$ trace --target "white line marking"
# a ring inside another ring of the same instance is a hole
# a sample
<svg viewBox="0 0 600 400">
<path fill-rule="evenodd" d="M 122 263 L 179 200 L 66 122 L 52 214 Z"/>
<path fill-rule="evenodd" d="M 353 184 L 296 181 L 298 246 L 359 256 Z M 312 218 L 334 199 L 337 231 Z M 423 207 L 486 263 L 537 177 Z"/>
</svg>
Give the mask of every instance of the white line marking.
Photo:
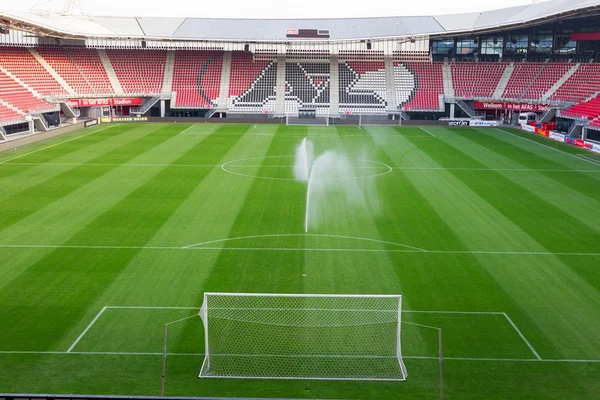
<svg viewBox="0 0 600 400">
<path fill-rule="evenodd" d="M 93 132 L 86 134 L 77 136 L 73 138 L 41 148 L 9 159 L 0 162 L 0 164 L 4 164 L 13 160 L 19 159 L 26 156 L 39 152 L 55 147 L 59 145 L 83 138 L 96 133 L 121 125 L 122 124 L 115 124 L 117 125 L 112 125 L 102 129 L 97 130 Z"/>
<path fill-rule="evenodd" d="M 254 124 L 253 129 L 257 128 L 257 125 L 255 125 Z"/>
<path fill-rule="evenodd" d="M 536 351 L 531 344 L 525 337 L 512 320 L 506 313 L 502 313 L 508 321 L 522 339 L 526 344 L 538 360 L 543 360 L 542 359 Z"/>
<path fill-rule="evenodd" d="M 195 127 L 197 125 L 191 125 L 191 126 L 185 129 L 178 134 L 186 134 L 184 133 L 191 129 Z"/>
<path fill-rule="evenodd" d="M 436 137 L 436 135 L 435 135 L 424 128 L 422 127 L 419 128 L 433 137 Z"/>
<path fill-rule="evenodd" d="M 167 306 L 107 306 L 104 308 L 109 309 L 152 309 L 161 310 L 165 309 L 170 310 L 196 310 L 200 311 L 201 307 L 181 307 L 177 306 L 173 307 Z"/>
<path fill-rule="evenodd" d="M 307 233 L 303 234 L 279 234 L 257 235 L 229 238 L 208 241 L 190 245 L 184 248 L 190 248 L 210 244 L 220 243 L 224 242 L 248 239 L 282 237 L 318 237 L 335 238 L 380 243 L 417 250 L 422 252 L 426 252 L 426 250 L 419 248 L 399 243 L 375 239 L 339 235 L 325 234 L 314 234 Z"/>
<path fill-rule="evenodd" d="M 328 248 L 272 248 L 260 247 L 256 248 L 240 247 L 236 248 L 224 247 L 190 247 L 168 246 L 101 246 L 79 245 L 35 245 L 13 244 L 0 244 L 0 248 L 28 248 L 75 249 L 100 249 L 117 250 L 121 249 L 144 250 L 178 250 L 207 251 L 221 251 L 225 250 L 232 251 L 304 251 L 327 252 L 368 252 L 412 253 L 435 254 L 476 254 L 485 255 L 548 256 L 568 256 L 599 257 L 600 253 L 554 252 L 500 251 L 458 251 L 447 250 L 393 249 Z"/>
<path fill-rule="evenodd" d="M 80 163 L 58 162 L 47 162 L 43 163 L 29 162 L 13 162 L 4 165 L 29 165 L 46 166 L 50 167 L 55 166 L 89 166 L 87 167 L 101 166 L 144 167 L 142 168 L 155 167 L 161 167 L 159 168 L 172 167 L 178 168 L 185 167 L 189 168 L 220 167 L 223 164 L 163 164 L 153 163 L 149 164 L 133 163 Z M 517 168 L 458 168 L 428 167 L 391 167 L 393 170 L 408 171 L 468 171 L 511 172 L 546 172 L 571 173 L 575 172 L 588 173 L 600 173 L 600 170 L 589 169 L 585 170 L 559 169 L 539 169 Z M 273 165 L 241 164 L 239 165 L 231 164 L 229 166 L 233 168 L 292 168 L 292 165 Z M 390 167 L 386 165 L 379 166 L 354 166 L 353 169 L 389 169 Z"/>
<path fill-rule="evenodd" d="M 505 312 L 483 311 L 460 311 L 452 310 L 448 311 L 440 310 L 402 310 L 402 313 L 423 313 L 446 314 L 453 314 L 476 315 L 505 315 Z M 181 310 L 200 310 L 201 306 L 195 307 L 167 306 L 106 306 L 105 309 L 155 309 L 160 310 L 164 309 Z"/>
<path fill-rule="evenodd" d="M 586 160 L 592 161 L 593 162 L 597 165 L 600 166 L 600 162 L 593 158 L 587 155 L 582 154 L 578 154 L 578 156 Z"/>
<path fill-rule="evenodd" d="M 497 130 L 523 140 L 533 143 L 538 145 L 555 151 L 572 157 L 578 160 L 582 160 L 587 162 L 593 165 L 599 165 L 587 159 L 583 159 L 574 154 L 569 153 L 564 151 L 538 142 L 515 134 L 504 130 L 502 129 L 495 129 Z"/>
<path fill-rule="evenodd" d="M 459 361 L 475 361 L 510 362 L 525 362 L 548 363 L 600 363 L 600 359 L 542 359 L 488 358 L 451 357 L 444 357 L 444 360 Z M 26 354 L 37 355 L 68 355 L 72 356 L 77 355 L 112 355 L 135 356 L 162 356 L 164 353 L 152 352 L 68 352 L 46 351 L 0 351 L 0 354 L 12 355 L 19 354 L 28 355 Z M 205 357 L 204 353 L 168 353 L 169 356 L 190 356 Z M 414 359 L 439 360 L 439 357 L 429 356 L 403 356 L 404 359 Z"/>
<path fill-rule="evenodd" d="M 287 158 L 292 159 L 295 157 L 287 154 L 282 156 L 266 156 L 245 158 L 226 162 L 221 165 L 221 169 L 225 172 L 234 175 L 256 179 L 260 179 L 284 181 L 297 181 L 293 178 L 283 178 L 263 176 L 242 173 L 229 170 L 226 168 L 235 163 L 257 160 L 272 159 L 278 159 Z M 369 175 L 364 175 L 347 178 L 337 179 L 322 179 L 325 181 L 330 180 L 334 180 L 338 181 L 343 180 L 356 180 L 377 177 L 389 174 L 393 171 L 393 168 L 387 164 L 377 161 L 350 157 L 345 157 L 346 160 L 355 161 L 357 160 L 387 168 L 389 170 L 378 173 L 373 173 Z"/>
<path fill-rule="evenodd" d="M 441 328 L 437 327 L 430 326 L 428 325 L 420 324 L 412 322 L 405 321 L 401 321 L 401 323 L 415 326 L 422 327 L 435 330 L 441 330 Z"/>
<path fill-rule="evenodd" d="M 362 130 L 361 126 L 358 126 L 358 129 L 361 130 Z"/>
<path fill-rule="evenodd" d="M 104 312 L 107 308 L 108 307 L 103 307 L 100 311 L 86 328 L 75 341 L 69 348 L 66 353 L 70 353 L 73 349 L 79 342 L 89 330 L 93 325 L 100 317 Z"/>
<path fill-rule="evenodd" d="M 422 313 L 445 314 L 454 314 L 477 315 L 504 315 L 504 313 L 502 312 L 490 312 L 480 311 L 482 312 L 476 311 L 445 311 L 425 310 L 401 310 L 402 313 Z"/>
</svg>

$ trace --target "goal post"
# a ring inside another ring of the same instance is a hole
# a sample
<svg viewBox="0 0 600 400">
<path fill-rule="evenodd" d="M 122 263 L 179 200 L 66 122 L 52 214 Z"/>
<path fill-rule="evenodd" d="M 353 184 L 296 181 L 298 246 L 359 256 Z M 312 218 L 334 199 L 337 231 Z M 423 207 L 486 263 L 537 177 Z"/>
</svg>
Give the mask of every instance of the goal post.
<svg viewBox="0 0 600 400">
<path fill-rule="evenodd" d="M 350 380 L 371 380 L 404 381 L 408 376 L 402 357 L 401 346 L 401 317 L 402 295 L 253 294 L 245 293 L 205 293 L 200 315 L 204 323 L 205 335 L 205 357 L 198 377 L 205 378 Z"/>
<path fill-rule="evenodd" d="M 286 120 L 286 126 L 329 126 L 329 116 L 316 116 L 312 118 L 304 118 L 299 116 L 291 115 L 286 115 L 285 122 Z"/>
</svg>

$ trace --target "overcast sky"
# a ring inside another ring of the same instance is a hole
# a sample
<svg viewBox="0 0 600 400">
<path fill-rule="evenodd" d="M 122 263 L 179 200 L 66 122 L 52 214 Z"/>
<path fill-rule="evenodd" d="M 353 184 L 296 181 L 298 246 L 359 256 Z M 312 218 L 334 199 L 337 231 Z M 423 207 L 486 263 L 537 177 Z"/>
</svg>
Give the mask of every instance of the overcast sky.
<svg viewBox="0 0 600 400">
<path fill-rule="evenodd" d="M 223 1 L 177 0 L 79 0 L 83 7 L 90 15 L 127 16 L 179 16 L 197 17 L 207 16 L 215 18 L 319 18 L 342 17 L 394 16 L 417 15 L 431 15 L 482 11 L 513 6 L 531 4 L 533 0 L 385 0 L 299 0 L 295 1 L 283 0 L 227 0 Z M 65 0 L 50 0 L 46 1 L 34 0 L 0 0 L 0 10 L 27 10 L 39 3 L 44 3 L 43 8 L 62 9 Z"/>
</svg>

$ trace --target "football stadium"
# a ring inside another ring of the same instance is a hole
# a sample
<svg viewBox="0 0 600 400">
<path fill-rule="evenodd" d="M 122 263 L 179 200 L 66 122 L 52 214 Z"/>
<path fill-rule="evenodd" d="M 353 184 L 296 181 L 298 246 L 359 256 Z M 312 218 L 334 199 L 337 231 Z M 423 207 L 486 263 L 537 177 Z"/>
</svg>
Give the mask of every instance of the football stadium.
<svg viewBox="0 0 600 400">
<path fill-rule="evenodd" d="M 0 11 L 0 398 L 7 399 L 367 399 L 600 399 L 600 0 L 553 0 L 481 12 L 437 15 L 346 18 L 247 19 L 195 17 L 92 16 L 82 11 L 78 1 L 69 0 L 58 10 Z"/>
</svg>

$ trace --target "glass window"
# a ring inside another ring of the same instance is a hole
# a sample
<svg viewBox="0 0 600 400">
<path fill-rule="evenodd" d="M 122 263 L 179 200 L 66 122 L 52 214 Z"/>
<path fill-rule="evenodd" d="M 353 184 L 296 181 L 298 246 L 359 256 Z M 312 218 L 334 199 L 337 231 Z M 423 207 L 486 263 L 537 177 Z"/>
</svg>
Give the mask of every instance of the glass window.
<svg viewBox="0 0 600 400">
<path fill-rule="evenodd" d="M 454 40 L 437 40 L 432 42 L 432 48 L 433 54 L 446 55 L 450 55 L 453 53 L 454 47 Z"/>
<path fill-rule="evenodd" d="M 524 34 L 516 34 L 514 35 L 508 35 L 506 43 L 506 53 L 511 55 L 518 54 L 528 54 L 528 36 Z"/>
<path fill-rule="evenodd" d="M 504 38 L 502 37 L 492 36 L 494 37 L 484 37 L 482 40 L 481 49 L 481 53 L 485 55 L 497 55 L 502 56 L 504 43 Z"/>
<path fill-rule="evenodd" d="M 575 54 L 577 46 L 577 41 L 571 40 L 571 33 L 567 34 L 561 34 L 557 35 L 556 40 L 556 47 L 555 54 Z"/>
<path fill-rule="evenodd" d="M 533 34 L 531 40 L 531 49 L 530 49 L 532 53 L 543 54 L 547 54 L 551 53 L 552 49 L 553 41 L 553 36 L 551 32 L 538 32 L 540 33 Z"/>
<path fill-rule="evenodd" d="M 464 39 L 462 40 L 458 40 L 456 46 L 456 55 L 477 55 L 478 51 L 479 44 L 477 39 Z"/>
</svg>

